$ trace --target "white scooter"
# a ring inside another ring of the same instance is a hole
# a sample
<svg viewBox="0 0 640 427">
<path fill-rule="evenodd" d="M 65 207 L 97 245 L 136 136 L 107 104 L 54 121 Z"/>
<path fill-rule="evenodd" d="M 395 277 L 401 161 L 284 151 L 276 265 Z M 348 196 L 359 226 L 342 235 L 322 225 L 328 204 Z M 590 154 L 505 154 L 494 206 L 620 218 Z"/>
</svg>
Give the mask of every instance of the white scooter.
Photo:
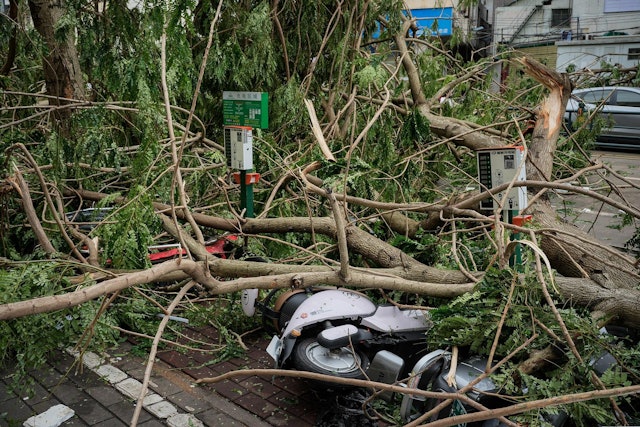
<svg viewBox="0 0 640 427">
<path fill-rule="evenodd" d="M 412 366 L 426 351 L 425 333 L 432 327 L 427 314 L 424 310 L 405 309 L 393 304 L 376 304 L 363 293 L 342 288 L 323 287 L 291 291 L 281 294 L 270 308 L 275 292 L 271 292 L 263 301 L 257 302 L 257 290 L 246 290 L 243 295 L 243 309 L 247 315 L 253 315 L 256 308 L 261 311 L 266 325 L 270 326 L 278 333 L 272 339 L 267 350 L 279 368 L 292 367 L 296 369 L 346 378 L 365 378 L 390 384 L 407 375 Z"/>
</svg>

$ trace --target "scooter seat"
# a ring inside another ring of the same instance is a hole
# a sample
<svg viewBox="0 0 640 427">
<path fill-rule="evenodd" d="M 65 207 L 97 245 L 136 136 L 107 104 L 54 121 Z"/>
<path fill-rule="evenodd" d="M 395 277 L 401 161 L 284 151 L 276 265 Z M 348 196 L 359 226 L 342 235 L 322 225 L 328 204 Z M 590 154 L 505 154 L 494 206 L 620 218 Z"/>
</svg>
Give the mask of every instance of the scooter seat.
<svg viewBox="0 0 640 427">
<path fill-rule="evenodd" d="M 317 340 L 320 345 L 331 350 L 349 346 L 350 344 L 359 342 L 366 339 L 370 339 L 374 336 L 370 332 L 363 329 L 360 329 L 354 325 L 350 324 L 346 324 L 338 326 L 332 327 L 324 330 L 317 335 Z"/>
</svg>

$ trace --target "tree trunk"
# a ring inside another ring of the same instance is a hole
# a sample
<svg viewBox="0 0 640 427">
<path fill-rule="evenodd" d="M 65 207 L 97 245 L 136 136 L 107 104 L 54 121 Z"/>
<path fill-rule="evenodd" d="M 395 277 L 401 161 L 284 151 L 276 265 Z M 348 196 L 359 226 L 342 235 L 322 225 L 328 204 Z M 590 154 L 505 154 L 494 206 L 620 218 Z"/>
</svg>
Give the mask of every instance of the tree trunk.
<svg viewBox="0 0 640 427">
<path fill-rule="evenodd" d="M 18 6 L 17 0 L 10 0 L 10 5 L 8 17 L 11 21 L 13 21 L 12 25 L 13 27 L 10 38 L 8 41 L 8 47 L 7 56 L 3 65 L 0 71 L 0 75 L 8 75 L 13 67 L 14 61 L 16 56 L 17 42 L 17 28 Z"/>
<path fill-rule="evenodd" d="M 588 277 L 594 279 L 603 286 L 611 288 L 634 289 L 640 279 L 640 273 L 635 265 L 633 259 L 606 245 L 596 241 L 589 235 L 572 224 L 563 222 L 559 219 L 555 210 L 548 201 L 538 201 L 529 211 L 535 220 L 538 230 L 538 234 L 542 236 L 539 243 L 541 248 L 549 259 L 555 269 L 561 274 L 567 277 Z"/>
<path fill-rule="evenodd" d="M 525 71 L 548 88 L 550 92 L 536 112 L 536 120 L 531 141 L 529 147 L 527 162 L 527 179 L 539 181 L 549 181 L 552 173 L 554 156 L 557 145 L 557 140 L 562 127 L 567 102 L 570 97 L 573 87 L 568 75 L 558 73 L 534 60 L 525 57 L 518 60 L 524 67 Z"/>
<path fill-rule="evenodd" d="M 85 100 L 85 84 L 79 64 L 78 54 L 75 43 L 74 28 L 68 27 L 61 29 L 57 27 L 65 12 L 64 0 L 29 0 L 29 6 L 34 26 L 43 39 L 48 49 L 48 54 L 43 61 L 44 74 L 47 94 L 54 97 L 50 102 L 61 107 L 55 111 L 55 116 L 63 133 L 68 133 L 68 122 L 71 112 L 68 108 L 63 108 L 73 100 Z"/>
</svg>

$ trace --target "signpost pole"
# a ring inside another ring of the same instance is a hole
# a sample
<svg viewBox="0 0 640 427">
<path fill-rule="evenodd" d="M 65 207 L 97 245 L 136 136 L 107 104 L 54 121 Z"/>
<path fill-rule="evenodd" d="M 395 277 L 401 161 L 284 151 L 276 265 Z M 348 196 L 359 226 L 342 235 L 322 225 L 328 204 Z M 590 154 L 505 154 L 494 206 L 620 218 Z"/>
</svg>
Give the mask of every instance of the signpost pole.
<svg viewBox="0 0 640 427">
<path fill-rule="evenodd" d="M 247 183 L 247 170 L 241 170 L 240 173 L 241 205 L 241 209 L 245 210 L 245 218 L 254 218 L 254 212 L 253 183 Z"/>
<path fill-rule="evenodd" d="M 511 256 L 509 260 L 509 265 L 512 267 L 517 267 L 522 264 L 522 260 L 520 244 L 517 242 L 514 252 Z M 510 209 L 507 210 L 508 214 L 508 224 L 515 224 L 514 217 L 518 215 L 519 211 Z M 511 242 L 519 239 L 519 233 L 512 233 L 510 238 Z"/>
</svg>

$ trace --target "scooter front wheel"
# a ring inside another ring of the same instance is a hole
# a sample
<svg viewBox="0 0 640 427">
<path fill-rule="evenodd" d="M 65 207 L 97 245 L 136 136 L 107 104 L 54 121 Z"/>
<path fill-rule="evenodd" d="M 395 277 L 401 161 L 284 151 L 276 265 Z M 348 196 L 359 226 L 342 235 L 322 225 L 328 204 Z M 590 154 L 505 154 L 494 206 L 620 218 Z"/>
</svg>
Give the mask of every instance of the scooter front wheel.
<svg viewBox="0 0 640 427">
<path fill-rule="evenodd" d="M 335 376 L 345 378 L 350 378 L 365 379 L 364 372 L 369 365 L 369 361 L 366 355 L 349 347 L 344 347 L 333 350 L 328 349 L 320 345 L 315 338 L 307 338 L 300 341 L 294 349 L 293 360 L 294 367 L 299 370 Z"/>
<path fill-rule="evenodd" d="M 415 388 L 426 391 L 443 391 L 437 390 L 436 383 L 437 379 L 449 366 L 451 354 L 443 350 L 436 350 L 422 357 L 413 368 L 407 386 L 410 388 Z M 411 395 L 406 393 L 403 397 L 400 410 L 400 414 L 404 422 L 410 422 L 414 421 L 437 406 L 443 400 Z M 445 413 L 438 413 L 431 416 L 427 421 L 434 421 L 447 416 Z"/>
</svg>

